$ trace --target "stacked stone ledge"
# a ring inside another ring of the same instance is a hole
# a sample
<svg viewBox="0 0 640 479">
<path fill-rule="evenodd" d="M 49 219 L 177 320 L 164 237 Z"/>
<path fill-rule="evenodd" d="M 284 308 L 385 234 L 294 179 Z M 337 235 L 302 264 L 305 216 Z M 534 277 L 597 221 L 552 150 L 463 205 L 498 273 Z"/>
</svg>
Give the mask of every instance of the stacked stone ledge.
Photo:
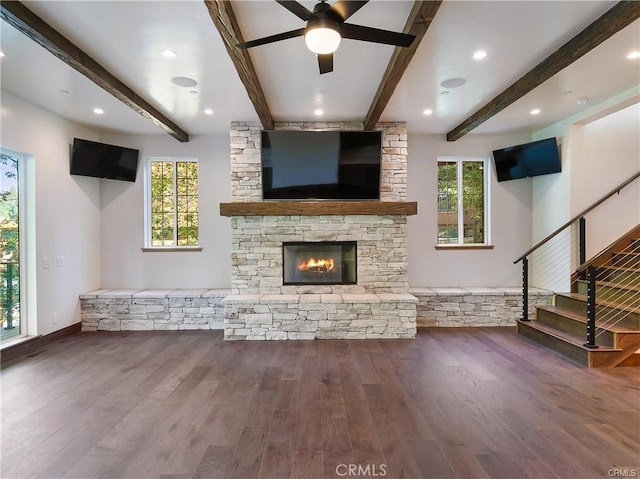
<svg viewBox="0 0 640 479">
<path fill-rule="evenodd" d="M 514 326 L 517 319 L 522 318 L 522 288 L 505 287 L 501 288 L 468 287 L 466 288 L 412 288 L 408 291 L 418 299 L 417 308 L 417 327 L 465 327 L 488 326 Z M 529 291 L 529 317 L 533 319 L 535 307 L 552 304 L 553 292 L 532 287 Z"/>
<path fill-rule="evenodd" d="M 232 295 L 223 300 L 226 313 L 225 340 L 288 340 L 335 339 L 414 338 L 416 330 L 416 298 L 409 294 L 305 294 L 301 295 Z"/>
<path fill-rule="evenodd" d="M 222 301 L 231 291 L 224 289 L 143 290 L 131 289 L 101 289 L 80 295 L 82 331 L 166 330 L 224 329 L 224 308 Z"/>
<path fill-rule="evenodd" d="M 225 329 L 226 339 L 313 339 L 411 337 L 394 327 L 413 327 L 411 317 L 415 309 L 416 327 L 458 327 L 513 326 L 522 313 L 522 292 L 520 288 L 486 288 L 478 287 L 456 288 L 410 288 L 410 296 L 377 294 L 378 298 L 385 299 L 395 296 L 397 306 L 379 303 L 366 294 L 334 294 L 329 286 L 300 286 L 301 295 L 295 291 L 276 295 L 228 295 L 232 291 L 223 289 L 197 290 L 115 290 L 105 289 L 90 292 L 80 295 L 82 331 Z M 529 290 L 529 316 L 533 317 L 535 307 L 552 304 L 552 292 L 533 288 Z M 241 328 L 237 320 L 240 314 L 252 314 L 252 321 L 264 320 L 264 314 L 271 314 L 271 322 Z M 399 316 L 410 319 L 388 323 L 389 329 L 380 333 L 380 316 L 388 313 L 393 315 L 400 310 L 406 311 Z M 224 329 L 225 307 L 230 311 L 230 328 Z M 273 325 L 282 326 L 285 320 L 286 334 L 276 332 Z M 308 329 L 311 325 L 319 327 L 317 334 L 296 329 Z M 359 317 L 354 311 L 364 305 Z M 345 301 L 356 300 L 350 308 Z M 250 301 L 258 302 L 252 310 Z M 364 326 L 364 332 L 355 329 Z M 368 321 L 358 324 L 354 321 Z M 318 303 L 325 305 L 317 308 Z"/>
</svg>

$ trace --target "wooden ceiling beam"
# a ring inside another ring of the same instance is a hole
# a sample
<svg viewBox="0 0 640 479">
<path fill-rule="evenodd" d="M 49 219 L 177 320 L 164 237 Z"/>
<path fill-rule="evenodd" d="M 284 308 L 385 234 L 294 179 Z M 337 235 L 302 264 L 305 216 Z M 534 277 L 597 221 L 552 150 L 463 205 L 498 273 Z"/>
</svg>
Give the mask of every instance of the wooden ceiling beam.
<svg viewBox="0 0 640 479">
<path fill-rule="evenodd" d="M 172 136 L 182 142 L 188 142 L 189 135 L 163 114 L 143 99 L 130 88 L 112 74 L 91 57 L 35 14 L 19 1 L 3 1 L 0 5 L 0 18 L 46 49 L 68 65 L 92 81 L 104 90 Z"/>
<path fill-rule="evenodd" d="M 596 20 L 501 93 L 447 134 L 447 141 L 456 141 L 540 85 L 624 28 L 640 18 L 640 1 L 621 1 Z"/>
<path fill-rule="evenodd" d="M 364 130 L 370 130 L 374 128 L 383 112 L 422 40 L 443 1 L 415 1 L 404 28 L 403 32 L 417 36 L 410 47 L 396 47 L 393 53 L 364 121 Z"/>
<path fill-rule="evenodd" d="M 236 45 L 244 42 L 243 37 L 230 1 L 226 0 L 205 0 L 204 2 L 215 26 L 221 35 L 223 42 L 253 105 L 264 129 L 270 130 L 274 129 L 274 121 L 254 67 L 247 49 L 240 49 Z"/>
</svg>

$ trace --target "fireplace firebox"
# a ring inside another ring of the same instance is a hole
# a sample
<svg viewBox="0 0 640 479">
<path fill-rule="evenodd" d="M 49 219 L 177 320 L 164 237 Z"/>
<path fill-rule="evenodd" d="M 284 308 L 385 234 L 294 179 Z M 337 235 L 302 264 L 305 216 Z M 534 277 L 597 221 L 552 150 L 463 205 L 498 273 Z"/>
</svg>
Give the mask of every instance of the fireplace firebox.
<svg viewBox="0 0 640 479">
<path fill-rule="evenodd" d="M 357 284 L 357 247 L 356 242 L 288 242 L 283 244 L 283 285 L 344 285 Z"/>
</svg>

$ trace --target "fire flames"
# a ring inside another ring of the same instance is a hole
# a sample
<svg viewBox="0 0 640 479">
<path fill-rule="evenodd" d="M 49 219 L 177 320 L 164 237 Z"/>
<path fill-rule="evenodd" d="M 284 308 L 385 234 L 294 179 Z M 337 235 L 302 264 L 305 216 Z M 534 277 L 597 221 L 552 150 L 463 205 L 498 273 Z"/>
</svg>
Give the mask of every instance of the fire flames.
<svg viewBox="0 0 640 479">
<path fill-rule="evenodd" d="M 310 258 L 306 261 L 303 261 L 297 266 L 300 271 L 316 273 L 326 273 L 331 272 L 334 268 L 334 258 L 326 258 L 318 259 L 314 258 Z"/>
</svg>

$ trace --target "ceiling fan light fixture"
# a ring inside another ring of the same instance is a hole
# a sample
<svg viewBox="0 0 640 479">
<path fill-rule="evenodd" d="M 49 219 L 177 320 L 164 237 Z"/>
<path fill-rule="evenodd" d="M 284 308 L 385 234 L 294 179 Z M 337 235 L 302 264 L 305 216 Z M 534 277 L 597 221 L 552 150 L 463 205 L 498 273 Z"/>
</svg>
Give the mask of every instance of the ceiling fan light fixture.
<svg viewBox="0 0 640 479">
<path fill-rule="evenodd" d="M 337 25 L 325 21 L 321 21 L 311 24 L 309 24 L 305 32 L 305 42 L 309 50 L 317 54 L 329 54 L 336 51 L 341 41 L 341 36 L 337 29 Z"/>
</svg>

